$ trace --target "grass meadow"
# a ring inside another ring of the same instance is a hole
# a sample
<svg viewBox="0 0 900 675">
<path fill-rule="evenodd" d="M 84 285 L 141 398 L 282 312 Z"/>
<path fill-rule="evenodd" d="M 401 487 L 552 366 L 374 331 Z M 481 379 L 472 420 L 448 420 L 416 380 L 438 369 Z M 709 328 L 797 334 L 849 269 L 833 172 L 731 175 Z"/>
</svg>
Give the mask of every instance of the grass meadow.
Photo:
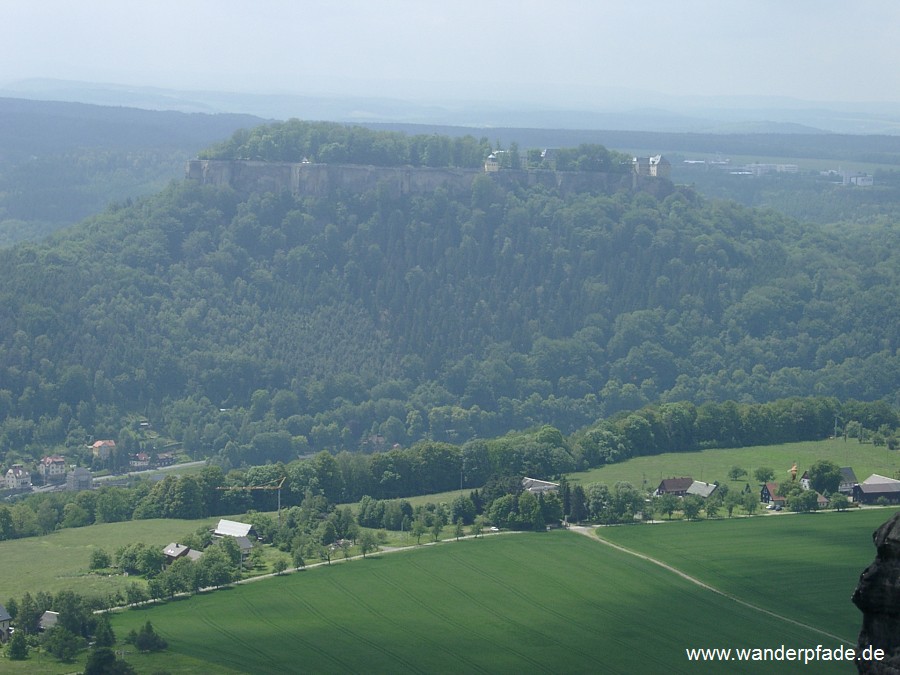
<svg viewBox="0 0 900 675">
<path fill-rule="evenodd" d="M 168 654 L 127 656 L 140 673 L 163 669 L 173 673 L 230 673 L 341 672 L 440 673 L 587 672 L 595 673 L 814 672 L 802 664 L 688 663 L 684 650 L 689 647 L 837 646 L 837 642 L 816 632 L 760 612 L 698 586 L 661 567 L 570 531 L 502 535 L 421 547 L 297 573 L 113 616 L 113 625 L 119 639 L 148 620 L 170 643 Z M 870 541 L 864 541 L 889 512 L 872 510 L 851 514 L 725 520 L 709 523 L 678 523 L 604 529 L 603 534 L 626 545 L 653 549 L 656 536 L 662 541 L 658 552 L 705 581 L 790 617 L 854 640 L 859 619 L 850 603 L 847 580 L 861 570 L 875 555 Z M 853 664 L 818 663 L 815 673 L 853 673 Z M 846 570 L 847 574 L 821 574 L 823 561 Z M 697 555 L 678 554 L 677 540 L 683 539 Z M 818 542 L 805 556 L 802 536 Z M 814 537 L 805 533 L 803 521 L 813 524 Z"/>
<path fill-rule="evenodd" d="M 689 476 L 697 480 L 725 483 L 742 488 L 748 481 L 753 488 L 757 485 L 752 475 L 756 468 L 766 466 L 776 470 L 776 481 L 788 480 L 790 467 L 796 460 L 800 474 L 814 462 L 820 459 L 827 459 L 840 466 L 852 466 L 860 482 L 875 472 L 892 478 L 900 469 L 900 453 L 870 444 L 860 444 L 854 439 L 839 438 L 820 441 L 802 442 L 768 446 L 756 446 L 643 456 L 585 471 L 565 475 L 573 483 L 587 484 L 597 482 L 611 486 L 620 481 L 627 481 L 639 488 L 655 489 L 663 478 Z M 474 488 L 469 487 L 461 490 L 404 498 L 415 506 L 429 502 L 450 503 L 457 495 L 470 493 Z M 748 472 L 747 478 L 734 482 L 728 480 L 728 472 L 734 465 L 743 468 Z"/>
<path fill-rule="evenodd" d="M 748 477 L 733 484 L 742 486 L 748 482 L 753 486 L 757 485 L 753 477 L 753 470 L 765 466 L 774 469 L 779 482 L 789 478 L 789 471 L 793 463 L 797 461 L 799 475 L 814 462 L 825 458 L 840 466 L 852 466 L 858 479 L 863 482 L 872 472 L 891 477 L 900 469 L 900 452 L 868 444 L 860 444 L 854 439 L 839 438 L 812 442 L 803 442 L 778 445 L 708 450 L 637 457 L 621 463 L 607 465 L 588 471 L 568 474 L 569 481 L 585 484 L 596 482 L 612 485 L 619 481 L 627 481 L 638 487 L 645 486 L 649 489 L 655 489 L 663 478 L 686 476 L 707 482 L 729 483 L 728 472 L 735 465 L 748 471 Z"/>
<path fill-rule="evenodd" d="M 214 525 L 217 519 L 189 520 L 171 520 L 157 519 L 92 525 L 88 527 L 59 530 L 48 535 L 0 542 L 0 557 L 4 569 L 0 577 L 0 603 L 11 597 L 21 598 L 25 590 L 33 594 L 40 590 L 55 593 L 61 590 L 72 590 L 83 595 L 114 595 L 118 590 L 123 592 L 132 579 L 121 575 L 99 575 L 89 573 L 89 562 L 92 551 L 101 548 L 113 555 L 118 548 L 134 542 L 163 546 L 195 531 L 202 525 Z"/>
</svg>

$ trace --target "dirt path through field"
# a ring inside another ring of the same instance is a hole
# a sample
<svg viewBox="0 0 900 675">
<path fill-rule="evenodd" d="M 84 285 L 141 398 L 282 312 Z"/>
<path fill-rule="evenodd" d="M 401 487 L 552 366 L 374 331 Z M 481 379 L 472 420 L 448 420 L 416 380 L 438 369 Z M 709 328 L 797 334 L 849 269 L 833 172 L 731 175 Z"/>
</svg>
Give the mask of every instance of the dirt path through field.
<svg viewBox="0 0 900 675">
<path fill-rule="evenodd" d="M 727 598 L 732 601 L 751 609 L 779 620 L 784 621 L 836 640 L 848 646 L 855 646 L 856 642 L 827 632 L 808 624 L 794 620 L 748 602 L 728 593 L 722 591 L 696 578 L 689 575 L 662 561 L 611 542 L 596 534 L 594 527 L 577 526 L 571 525 L 569 529 L 622 552 L 650 562 L 663 568 L 673 573 L 689 582 L 707 590 Z"/>
</svg>

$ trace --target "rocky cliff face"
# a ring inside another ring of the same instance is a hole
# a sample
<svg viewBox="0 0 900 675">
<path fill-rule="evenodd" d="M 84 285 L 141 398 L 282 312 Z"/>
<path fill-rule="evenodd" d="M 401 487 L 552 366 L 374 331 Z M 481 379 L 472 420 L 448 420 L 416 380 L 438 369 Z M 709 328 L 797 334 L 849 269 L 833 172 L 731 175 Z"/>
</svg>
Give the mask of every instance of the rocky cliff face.
<svg viewBox="0 0 900 675">
<path fill-rule="evenodd" d="M 857 655 L 867 648 L 882 649 L 885 655 L 882 661 L 857 659 L 857 670 L 864 675 L 900 675 L 900 511 L 872 534 L 876 550 L 876 560 L 861 574 L 858 586 L 852 597 L 853 603 L 863 612 L 863 624 L 858 640 Z"/>
</svg>

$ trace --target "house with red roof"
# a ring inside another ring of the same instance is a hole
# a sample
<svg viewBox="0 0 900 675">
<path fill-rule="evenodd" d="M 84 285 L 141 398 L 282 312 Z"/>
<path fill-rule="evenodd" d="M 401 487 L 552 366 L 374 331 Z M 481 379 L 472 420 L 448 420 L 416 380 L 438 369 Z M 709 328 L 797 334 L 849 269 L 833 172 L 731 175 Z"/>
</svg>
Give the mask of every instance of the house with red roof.
<svg viewBox="0 0 900 675">
<path fill-rule="evenodd" d="M 94 457 L 104 461 L 108 459 L 112 451 L 116 449 L 116 444 L 114 440 L 97 440 L 91 446 L 92 452 Z"/>
</svg>

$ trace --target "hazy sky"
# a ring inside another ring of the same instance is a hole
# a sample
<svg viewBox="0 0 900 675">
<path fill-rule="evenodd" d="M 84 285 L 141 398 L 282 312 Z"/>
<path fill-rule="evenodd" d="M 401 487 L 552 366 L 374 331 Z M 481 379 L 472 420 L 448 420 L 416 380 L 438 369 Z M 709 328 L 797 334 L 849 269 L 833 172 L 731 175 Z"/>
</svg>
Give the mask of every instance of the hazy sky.
<svg viewBox="0 0 900 675">
<path fill-rule="evenodd" d="M 37 77 L 178 88 L 300 93 L 379 94 L 411 99 L 436 98 L 485 99 L 559 97 L 562 105 L 594 102 L 606 88 L 625 88 L 677 95 L 756 95 L 787 96 L 816 101 L 900 101 L 900 3 L 895 0 L 364 0 L 4 0 L 0 5 L 0 84 Z"/>
</svg>

